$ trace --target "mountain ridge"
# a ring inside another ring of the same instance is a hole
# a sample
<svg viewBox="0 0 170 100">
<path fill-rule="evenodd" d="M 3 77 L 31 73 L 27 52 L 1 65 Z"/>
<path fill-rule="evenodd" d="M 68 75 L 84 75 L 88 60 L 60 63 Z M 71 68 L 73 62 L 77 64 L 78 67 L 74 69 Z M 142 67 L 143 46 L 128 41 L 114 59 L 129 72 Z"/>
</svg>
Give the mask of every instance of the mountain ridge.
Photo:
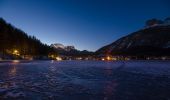
<svg viewBox="0 0 170 100">
<path fill-rule="evenodd" d="M 160 25 L 156 26 L 143 29 L 140 30 L 132 33 L 119 39 L 112 43 L 101 48 L 96 51 L 96 54 L 116 55 L 134 55 L 132 56 L 141 55 L 161 55 L 166 55 L 170 56 L 169 50 L 170 46 L 170 25 Z"/>
</svg>

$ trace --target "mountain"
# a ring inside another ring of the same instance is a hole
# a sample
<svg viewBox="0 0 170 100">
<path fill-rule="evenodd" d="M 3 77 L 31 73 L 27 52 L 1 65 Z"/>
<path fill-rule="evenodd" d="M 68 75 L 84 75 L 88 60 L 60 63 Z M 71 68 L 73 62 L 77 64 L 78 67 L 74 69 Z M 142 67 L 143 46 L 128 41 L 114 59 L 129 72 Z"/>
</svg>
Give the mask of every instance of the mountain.
<svg viewBox="0 0 170 100">
<path fill-rule="evenodd" d="M 76 50 L 74 46 L 63 46 L 65 45 L 58 43 L 54 43 L 56 44 L 51 44 L 51 47 L 55 48 L 57 50 L 67 51 Z"/>
<path fill-rule="evenodd" d="M 51 47 L 45 44 L 44 44 L 39 40 L 36 37 L 28 35 L 23 31 L 6 22 L 3 18 L 0 18 L 0 55 L 12 55 L 17 52 L 17 55 L 24 56 L 22 55 L 39 56 L 46 56 L 50 53 L 55 52 Z"/>
<path fill-rule="evenodd" d="M 83 57 L 93 55 L 93 52 L 92 52 L 85 50 L 81 51 L 77 49 L 73 46 L 64 46 L 63 44 L 59 43 L 54 43 L 56 44 L 51 44 L 51 48 L 52 46 L 56 51 L 57 52 L 61 55 L 67 56 L 71 56 L 74 57 L 79 56 Z"/>
<path fill-rule="evenodd" d="M 165 22 L 161 23 L 158 21 L 156 21 L 160 23 L 160 24 L 157 23 L 151 24 L 145 28 L 136 32 L 130 34 L 126 36 L 121 38 L 114 42 L 108 45 L 103 47 L 96 51 L 97 56 L 98 55 L 100 54 L 109 55 L 115 55 L 132 56 L 170 56 L 170 19 L 167 18 Z M 151 22 L 156 20 L 150 20 Z"/>
</svg>

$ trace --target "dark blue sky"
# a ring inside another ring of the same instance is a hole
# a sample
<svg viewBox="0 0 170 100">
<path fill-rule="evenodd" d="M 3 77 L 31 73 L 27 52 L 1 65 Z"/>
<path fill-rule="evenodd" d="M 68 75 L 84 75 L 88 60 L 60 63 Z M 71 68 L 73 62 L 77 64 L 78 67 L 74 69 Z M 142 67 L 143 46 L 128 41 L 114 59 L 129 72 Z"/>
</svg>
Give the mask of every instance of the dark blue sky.
<svg viewBox="0 0 170 100">
<path fill-rule="evenodd" d="M 105 45 L 110 43 L 114 41 L 119 38 L 144 27 L 144 24 L 147 19 L 154 18 L 163 19 L 170 16 L 170 0 L 0 0 L 0 17 L 2 17 L 8 22 L 21 29 L 30 35 L 34 35 L 44 43 L 50 44 L 53 43 L 61 43 L 65 45 L 73 45 L 77 48 L 81 50 L 85 49 L 94 51 Z"/>
</svg>

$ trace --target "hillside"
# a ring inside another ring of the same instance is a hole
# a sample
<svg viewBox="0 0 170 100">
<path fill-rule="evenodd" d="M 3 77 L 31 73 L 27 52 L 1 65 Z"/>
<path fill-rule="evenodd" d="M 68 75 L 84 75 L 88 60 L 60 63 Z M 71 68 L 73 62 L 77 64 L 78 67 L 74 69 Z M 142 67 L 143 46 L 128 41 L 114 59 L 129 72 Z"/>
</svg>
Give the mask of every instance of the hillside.
<svg viewBox="0 0 170 100">
<path fill-rule="evenodd" d="M 4 19 L 0 18 L 0 55 L 10 55 L 16 52 L 17 49 L 17 53 L 18 51 L 20 55 L 25 55 L 38 56 L 42 55 L 40 56 L 47 56 L 49 53 L 54 52 L 53 48 L 51 48 L 51 47 L 47 45 L 42 43 L 41 41 L 36 38 L 37 37 L 26 35 L 28 34 L 19 29 L 6 22 Z"/>
<path fill-rule="evenodd" d="M 170 25 L 156 25 L 158 26 L 154 26 L 146 28 L 130 34 L 126 36 L 121 38 L 114 42 L 108 45 L 103 47 L 96 51 L 96 54 L 102 54 L 119 55 L 136 56 L 170 56 Z"/>
</svg>

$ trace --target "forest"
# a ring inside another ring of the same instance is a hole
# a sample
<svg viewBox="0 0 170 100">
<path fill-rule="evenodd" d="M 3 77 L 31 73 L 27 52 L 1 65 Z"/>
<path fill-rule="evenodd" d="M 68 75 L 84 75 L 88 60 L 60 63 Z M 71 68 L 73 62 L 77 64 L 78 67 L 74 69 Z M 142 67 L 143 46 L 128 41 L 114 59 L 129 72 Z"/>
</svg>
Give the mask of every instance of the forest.
<svg viewBox="0 0 170 100">
<path fill-rule="evenodd" d="M 46 44 L 44 44 L 38 39 L 34 36 L 27 35 L 25 32 L 17 28 L 16 28 L 10 24 L 6 22 L 3 18 L 0 18 L 0 55 L 3 57 L 8 55 L 9 56 L 15 55 L 26 56 L 40 57 L 41 56 L 49 56 L 47 55 L 56 53 L 56 51 L 51 47 Z"/>
</svg>

